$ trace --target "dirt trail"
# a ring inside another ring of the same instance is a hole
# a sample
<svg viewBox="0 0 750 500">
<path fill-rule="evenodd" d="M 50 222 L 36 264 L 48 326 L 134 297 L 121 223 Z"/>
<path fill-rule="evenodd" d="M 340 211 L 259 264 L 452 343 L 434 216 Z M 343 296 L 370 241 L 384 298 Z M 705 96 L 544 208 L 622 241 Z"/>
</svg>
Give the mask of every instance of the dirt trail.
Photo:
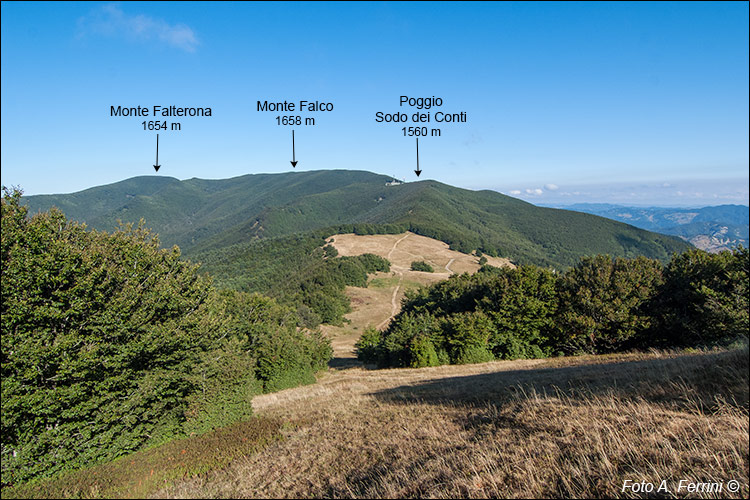
<svg viewBox="0 0 750 500">
<path fill-rule="evenodd" d="M 452 274 L 454 274 L 454 272 L 450 269 L 450 265 L 455 261 L 455 258 L 451 258 L 447 264 L 445 265 L 445 269 Z"/>
<path fill-rule="evenodd" d="M 396 271 L 399 276 L 399 280 L 396 286 L 393 291 L 391 299 L 391 312 L 390 316 L 380 323 L 376 328 L 379 330 L 381 330 L 389 324 L 389 323 L 398 312 L 400 307 L 400 305 L 397 299 L 403 279 L 403 273 Z"/>
<path fill-rule="evenodd" d="M 400 305 L 397 300 L 403 278 L 403 272 L 399 266 L 394 266 L 394 272 L 399 275 L 399 280 L 393 291 L 391 299 L 391 312 L 390 316 L 380 323 L 376 328 L 379 330 L 385 327 L 397 313 Z M 393 246 L 389 252 L 387 258 L 390 260 L 394 251 L 396 250 L 397 245 L 408 237 L 411 233 L 407 233 L 395 242 L 394 242 Z"/>
<path fill-rule="evenodd" d="M 394 252 L 396 248 L 399 243 L 407 238 L 412 233 L 406 233 L 406 234 L 395 242 L 392 247 L 387 256 L 387 260 L 391 260 L 393 252 Z"/>
</svg>

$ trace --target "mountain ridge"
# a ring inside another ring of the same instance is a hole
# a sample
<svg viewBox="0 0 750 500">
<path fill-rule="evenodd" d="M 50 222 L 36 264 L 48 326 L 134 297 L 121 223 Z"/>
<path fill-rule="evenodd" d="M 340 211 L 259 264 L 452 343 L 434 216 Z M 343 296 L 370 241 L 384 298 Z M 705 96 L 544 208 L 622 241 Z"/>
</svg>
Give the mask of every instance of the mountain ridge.
<svg viewBox="0 0 750 500">
<path fill-rule="evenodd" d="M 411 231 L 446 242 L 453 248 L 466 253 L 477 251 L 510 258 L 518 262 L 560 267 L 572 265 L 583 255 L 606 253 L 618 256 L 645 256 L 663 259 L 690 247 L 679 239 L 650 232 L 594 215 L 537 206 L 490 190 L 472 191 L 428 180 L 386 186 L 391 177 L 364 171 L 338 170 L 320 170 L 271 174 L 250 174 L 222 180 L 191 179 L 180 181 L 170 177 L 143 176 L 70 194 L 29 196 L 25 198 L 31 213 L 57 206 L 71 219 L 86 223 L 93 229 L 113 230 L 119 221 L 136 223 L 141 218 L 158 234 L 164 246 L 178 244 L 187 255 L 203 254 L 237 244 L 246 245 L 260 240 L 327 229 L 355 229 L 347 226 L 359 226 L 359 232 Z"/>
</svg>

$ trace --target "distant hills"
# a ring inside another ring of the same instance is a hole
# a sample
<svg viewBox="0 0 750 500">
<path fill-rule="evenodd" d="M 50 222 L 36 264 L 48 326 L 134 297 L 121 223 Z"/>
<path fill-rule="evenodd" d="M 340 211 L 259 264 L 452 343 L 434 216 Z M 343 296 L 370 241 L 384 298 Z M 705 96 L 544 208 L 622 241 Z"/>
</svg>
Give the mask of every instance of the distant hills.
<svg viewBox="0 0 750 500">
<path fill-rule="evenodd" d="M 575 211 L 540 207 L 493 191 L 473 191 L 457 188 L 434 181 L 421 181 L 389 186 L 390 177 L 362 171 L 331 170 L 248 175 L 224 180 L 178 179 L 156 176 L 139 177 L 70 194 L 29 196 L 25 198 L 31 212 L 59 207 L 69 218 L 87 223 L 92 229 L 109 230 L 115 228 L 118 220 L 135 223 L 141 218 L 159 234 L 163 246 L 178 244 L 186 255 L 212 255 L 224 248 L 250 245 L 271 239 L 325 229 L 353 232 L 398 232 L 407 230 L 444 241 L 457 250 L 469 253 L 475 250 L 509 258 L 517 263 L 531 263 L 562 268 L 572 265 L 582 256 L 603 253 L 629 257 L 640 255 L 662 259 L 690 247 L 678 238 L 654 233 L 602 217 Z"/>
<path fill-rule="evenodd" d="M 750 234 L 749 216 L 750 207 L 741 205 L 727 205 L 699 208 L 632 207 L 610 204 L 576 204 L 558 207 L 592 214 L 627 223 L 640 228 L 680 237 L 697 247 L 709 251 L 718 251 L 735 248 L 740 245 L 747 247 Z"/>
</svg>

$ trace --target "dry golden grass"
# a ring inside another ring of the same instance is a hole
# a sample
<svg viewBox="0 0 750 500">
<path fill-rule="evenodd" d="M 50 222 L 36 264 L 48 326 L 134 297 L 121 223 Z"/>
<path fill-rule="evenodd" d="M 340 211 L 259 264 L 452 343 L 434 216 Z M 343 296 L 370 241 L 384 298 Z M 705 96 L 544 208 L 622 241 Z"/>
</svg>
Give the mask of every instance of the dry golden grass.
<svg viewBox="0 0 750 500">
<path fill-rule="evenodd" d="M 664 479 L 675 497 L 748 497 L 748 349 L 694 353 L 633 353 L 620 355 L 496 362 L 474 365 L 414 369 L 329 371 L 318 384 L 257 397 L 253 404 L 260 415 L 288 420 L 285 439 L 235 461 L 227 468 L 181 482 L 159 492 L 158 497 L 640 497 L 649 495 L 622 490 L 624 480 L 658 484 Z M 723 492 L 690 493 L 676 491 L 680 480 L 723 483 Z M 734 494 L 726 490 L 729 480 L 738 480 L 742 489 Z"/>
<path fill-rule="evenodd" d="M 444 279 L 454 273 L 475 272 L 479 269 L 478 257 L 451 250 L 446 243 L 409 232 L 395 235 L 366 235 L 340 234 L 332 236 L 333 244 L 342 256 L 360 255 L 366 253 L 372 253 L 388 259 L 394 268 L 405 270 L 410 269 L 411 262 L 418 260 L 423 260 L 431 264 L 436 272 L 432 273 L 417 273 L 424 275 L 440 276 L 439 279 Z M 508 259 L 486 256 L 490 265 L 499 266 L 513 266 Z"/>
</svg>

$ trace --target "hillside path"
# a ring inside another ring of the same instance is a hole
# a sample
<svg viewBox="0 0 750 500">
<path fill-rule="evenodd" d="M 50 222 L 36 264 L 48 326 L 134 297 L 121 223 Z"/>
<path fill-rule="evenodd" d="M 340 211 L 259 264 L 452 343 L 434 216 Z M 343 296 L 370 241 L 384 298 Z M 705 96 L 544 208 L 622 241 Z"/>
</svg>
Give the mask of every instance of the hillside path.
<svg viewBox="0 0 750 500">
<path fill-rule="evenodd" d="M 395 265 L 393 271 L 399 275 L 399 280 L 392 294 L 391 301 L 391 313 L 390 317 L 381 322 L 376 328 L 376 329 L 380 330 L 386 326 L 396 314 L 398 312 L 399 306 L 397 299 L 403 278 L 403 271 L 399 270 Z M 389 252 L 387 257 L 389 261 L 398 244 L 409 236 L 409 232 L 392 244 L 394 245 Z"/>
<path fill-rule="evenodd" d="M 455 258 L 451 258 L 447 264 L 445 265 L 445 269 L 452 274 L 456 274 L 450 269 L 450 265 L 455 261 Z"/>
<path fill-rule="evenodd" d="M 395 251 L 397 245 L 402 241 L 408 237 L 409 237 L 410 233 L 407 232 L 406 234 L 395 242 L 394 242 L 393 246 L 389 252 L 386 258 L 390 261 L 391 260 L 393 251 Z"/>
</svg>

